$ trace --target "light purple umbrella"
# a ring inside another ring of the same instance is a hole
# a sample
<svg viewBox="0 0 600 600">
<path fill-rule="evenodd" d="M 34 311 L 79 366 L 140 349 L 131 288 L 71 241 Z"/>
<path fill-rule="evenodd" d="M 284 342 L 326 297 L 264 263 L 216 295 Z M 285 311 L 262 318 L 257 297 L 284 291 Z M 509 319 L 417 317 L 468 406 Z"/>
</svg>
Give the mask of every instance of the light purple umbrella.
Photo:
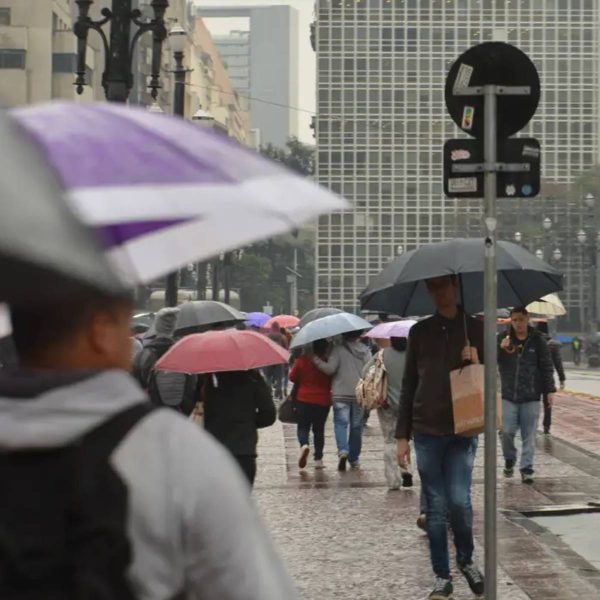
<svg viewBox="0 0 600 600">
<path fill-rule="evenodd" d="M 393 337 L 402 337 L 407 338 L 410 330 L 417 321 L 411 320 L 398 320 L 400 321 L 387 322 L 381 323 L 366 333 L 367 337 L 375 339 L 387 339 Z"/>
<path fill-rule="evenodd" d="M 108 249 L 110 257 L 124 278 L 132 283 L 148 281 L 190 262 L 206 259 L 228 250 L 296 228 L 322 214 L 347 207 L 348 203 L 308 179 L 297 175 L 224 136 L 181 119 L 120 105 L 103 103 L 87 104 L 61 102 L 11 110 L 12 116 L 24 127 L 62 179 L 74 208 L 85 223 L 96 228 Z"/>
<path fill-rule="evenodd" d="M 271 319 L 271 315 L 263 312 L 251 312 L 247 314 L 247 318 L 245 322 L 246 325 L 261 328 Z"/>
</svg>

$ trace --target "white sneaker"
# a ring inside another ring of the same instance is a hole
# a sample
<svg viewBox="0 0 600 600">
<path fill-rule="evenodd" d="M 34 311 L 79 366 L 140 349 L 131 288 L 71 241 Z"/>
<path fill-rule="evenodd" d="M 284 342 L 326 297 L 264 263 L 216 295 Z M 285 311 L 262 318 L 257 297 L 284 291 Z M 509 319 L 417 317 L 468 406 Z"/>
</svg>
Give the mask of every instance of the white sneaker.
<svg viewBox="0 0 600 600">
<path fill-rule="evenodd" d="M 318 470 L 324 469 L 325 467 L 323 460 L 322 460 L 319 459 L 314 461 L 314 468 Z"/>
<path fill-rule="evenodd" d="M 301 448 L 300 459 L 299 457 L 298 465 L 300 469 L 304 469 L 306 467 L 309 454 L 310 453 L 310 449 L 308 445 L 303 445 Z"/>
</svg>

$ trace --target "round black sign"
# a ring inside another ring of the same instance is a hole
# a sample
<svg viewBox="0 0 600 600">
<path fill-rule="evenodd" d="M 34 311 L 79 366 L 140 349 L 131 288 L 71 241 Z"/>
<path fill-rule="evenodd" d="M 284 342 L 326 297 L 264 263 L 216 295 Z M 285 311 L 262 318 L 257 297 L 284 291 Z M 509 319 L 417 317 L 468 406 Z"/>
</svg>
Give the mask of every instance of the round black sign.
<svg viewBox="0 0 600 600">
<path fill-rule="evenodd" d="M 488 85 L 511 86 L 528 86 L 532 89 L 530 95 L 524 96 L 498 95 L 497 132 L 500 139 L 509 137 L 523 128 L 536 112 L 540 97 L 540 82 L 536 67 L 527 55 L 515 46 L 502 42 L 486 42 L 471 48 L 461 55 L 453 65 L 446 80 L 445 95 L 446 106 L 453 120 L 462 130 L 476 138 L 482 139 L 484 130 L 484 96 L 455 96 L 455 89 Z"/>
</svg>

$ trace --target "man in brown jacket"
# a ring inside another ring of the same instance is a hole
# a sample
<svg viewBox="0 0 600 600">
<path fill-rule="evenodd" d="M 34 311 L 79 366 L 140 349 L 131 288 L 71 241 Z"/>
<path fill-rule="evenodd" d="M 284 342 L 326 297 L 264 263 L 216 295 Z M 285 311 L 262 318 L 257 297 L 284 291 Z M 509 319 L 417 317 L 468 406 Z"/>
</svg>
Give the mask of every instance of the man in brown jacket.
<svg viewBox="0 0 600 600">
<path fill-rule="evenodd" d="M 473 592 L 480 595 L 484 590 L 483 577 L 473 562 L 473 545 L 471 491 L 472 472 L 477 446 L 477 437 L 455 436 L 449 373 L 468 362 L 478 363 L 483 354 L 483 328 L 480 322 L 466 315 L 457 305 L 458 290 L 456 276 L 446 276 L 427 280 L 427 287 L 436 308 L 435 315 L 416 324 L 410 332 L 396 431 L 398 443 L 398 461 L 401 465 L 409 455 L 409 438 L 414 439 L 418 468 L 427 507 L 426 518 L 431 560 L 435 576 L 434 588 L 429 597 L 430 600 L 446 600 L 452 597 L 453 589 L 450 573 L 447 539 L 447 519 L 449 515 L 457 553 L 457 564 Z"/>
</svg>

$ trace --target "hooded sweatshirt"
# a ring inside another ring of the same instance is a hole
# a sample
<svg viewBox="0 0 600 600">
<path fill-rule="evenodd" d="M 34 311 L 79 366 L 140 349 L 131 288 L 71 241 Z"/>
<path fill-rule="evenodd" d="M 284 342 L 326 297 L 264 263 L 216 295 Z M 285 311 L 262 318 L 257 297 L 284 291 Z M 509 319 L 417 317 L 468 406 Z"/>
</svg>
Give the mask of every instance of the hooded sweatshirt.
<svg viewBox="0 0 600 600">
<path fill-rule="evenodd" d="M 164 600 L 182 592 L 188 600 L 292 600 L 298 597 L 258 517 L 246 484 L 229 454 L 200 428 L 171 410 L 157 409 L 137 423 L 115 449 L 110 458 L 112 466 L 127 487 L 128 503 L 128 530 L 133 556 L 128 575 L 138 600 Z M 4 451 L 60 447 L 72 443 L 121 411 L 146 400 L 144 393 L 130 376 L 121 371 L 69 374 L 1 371 L 0 376 L 0 449 Z"/>
<path fill-rule="evenodd" d="M 339 400 L 356 400 L 355 389 L 361 376 L 364 365 L 369 361 L 371 355 L 367 347 L 359 341 L 354 341 L 350 342 L 344 342 L 334 347 L 326 362 L 315 355 L 312 360 L 319 370 L 328 375 L 332 376 L 332 398 Z"/>
</svg>

